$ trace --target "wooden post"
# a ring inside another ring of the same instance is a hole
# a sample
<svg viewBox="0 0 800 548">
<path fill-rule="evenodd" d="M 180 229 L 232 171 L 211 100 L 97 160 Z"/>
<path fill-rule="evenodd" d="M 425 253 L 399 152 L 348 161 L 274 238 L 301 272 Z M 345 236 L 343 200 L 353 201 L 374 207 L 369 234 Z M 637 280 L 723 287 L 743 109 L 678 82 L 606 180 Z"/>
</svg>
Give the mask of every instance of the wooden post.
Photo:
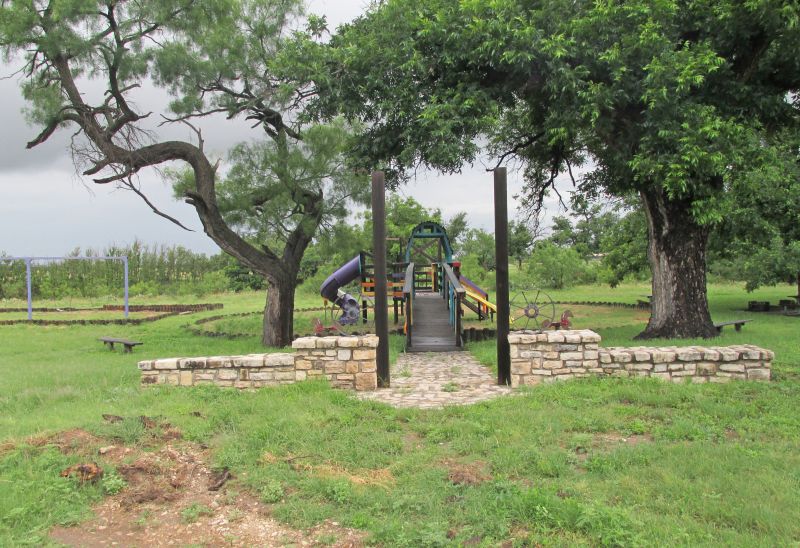
<svg viewBox="0 0 800 548">
<path fill-rule="evenodd" d="M 510 348 L 508 340 L 510 316 L 509 295 L 508 237 L 507 188 L 507 177 L 506 168 L 502 167 L 494 170 L 495 229 L 496 272 L 497 336 L 498 385 L 510 385 Z"/>
<path fill-rule="evenodd" d="M 377 374 L 379 387 L 390 387 L 390 382 L 387 289 L 387 268 L 385 218 L 385 190 L 384 173 L 380 171 L 372 172 L 372 201 L 373 235 L 374 291 L 375 307 L 374 312 L 376 333 L 379 338 L 379 344 L 377 350 Z"/>
</svg>

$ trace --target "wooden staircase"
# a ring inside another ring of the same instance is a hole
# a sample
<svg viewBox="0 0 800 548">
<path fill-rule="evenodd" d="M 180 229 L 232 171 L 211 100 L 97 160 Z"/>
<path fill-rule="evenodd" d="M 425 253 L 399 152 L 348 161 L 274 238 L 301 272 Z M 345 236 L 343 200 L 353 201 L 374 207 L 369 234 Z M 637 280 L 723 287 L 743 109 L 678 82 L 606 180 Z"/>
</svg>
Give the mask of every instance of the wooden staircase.
<svg viewBox="0 0 800 548">
<path fill-rule="evenodd" d="M 408 352 L 442 352 L 462 350 L 464 349 L 456 345 L 456 339 L 454 327 L 449 322 L 449 313 L 446 300 L 438 293 L 417 292 L 414 298 L 413 307 L 413 327 L 410 344 L 407 349 Z"/>
</svg>

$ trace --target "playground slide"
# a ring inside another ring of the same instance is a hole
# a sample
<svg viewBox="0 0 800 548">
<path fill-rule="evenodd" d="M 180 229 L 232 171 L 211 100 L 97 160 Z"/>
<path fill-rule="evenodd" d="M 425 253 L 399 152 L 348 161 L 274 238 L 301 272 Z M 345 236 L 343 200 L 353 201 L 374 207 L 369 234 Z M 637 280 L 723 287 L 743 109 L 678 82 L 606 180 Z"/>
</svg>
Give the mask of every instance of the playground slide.
<svg viewBox="0 0 800 548">
<path fill-rule="evenodd" d="M 459 280 L 467 295 L 468 296 L 477 302 L 477 304 L 471 303 L 468 301 L 463 301 L 467 306 L 480 315 L 488 314 L 489 310 L 496 312 L 496 305 L 488 300 L 488 293 L 481 288 L 471 280 L 462 274 L 461 275 Z M 479 310 L 484 307 L 483 311 Z"/>
<path fill-rule="evenodd" d="M 320 295 L 338 306 L 342 309 L 342 314 L 338 320 L 341 325 L 350 325 L 355 324 L 358 320 L 360 311 L 358 301 L 352 296 L 342 290 L 341 288 L 356 279 L 360 274 L 360 256 L 356 256 L 329 276 L 320 287 Z"/>
</svg>

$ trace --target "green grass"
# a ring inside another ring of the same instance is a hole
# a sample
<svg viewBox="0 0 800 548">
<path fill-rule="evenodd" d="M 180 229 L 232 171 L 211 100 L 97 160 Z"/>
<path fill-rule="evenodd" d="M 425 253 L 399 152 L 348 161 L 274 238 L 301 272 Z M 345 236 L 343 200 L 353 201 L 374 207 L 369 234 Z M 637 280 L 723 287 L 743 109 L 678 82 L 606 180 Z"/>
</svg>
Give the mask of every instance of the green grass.
<svg viewBox="0 0 800 548">
<path fill-rule="evenodd" d="M 144 443 L 138 420 L 106 425 L 101 414 L 161 416 L 182 430 L 186 439 L 209 444 L 214 467 L 228 466 L 237 478 L 230 488 L 249 489 L 272 506 L 273 515 L 294 527 L 308 527 L 327 519 L 368 531 L 370 542 L 392 546 L 460 545 L 476 539 L 488 546 L 507 540 L 550 545 L 698 545 L 771 546 L 796 544 L 800 538 L 800 375 L 800 324 L 797 319 L 740 312 L 747 300 L 788 294 L 785 287 L 748 294 L 731 286 L 712 286 L 710 293 L 714 319 L 753 317 L 740 333 L 726 331 L 719 344 L 752 343 L 776 350 L 776 381 L 767 384 L 673 385 L 645 379 L 604 379 L 560 383 L 527 390 L 521 396 L 442 410 L 401 410 L 357 399 L 317 381 L 248 393 L 214 388 L 139 388 L 137 360 L 169 356 L 236 354 L 261 351 L 257 336 L 234 340 L 194 336 L 180 326 L 218 311 L 169 318 L 140 326 L 2 326 L 0 334 L 0 441 L 22 442 L 33 435 L 78 427 L 127 444 Z M 35 447 L 24 443 L 0 453 L 0 545 L 42 544 L 51 525 L 76 523 L 90 516 L 89 507 L 103 497 L 103 484 L 81 486 L 57 474 L 79 457 L 64 455 L 52 446 Z M 606 345 L 628 344 L 642 324 L 626 325 L 627 309 L 613 309 L 599 326 Z M 253 311 L 263 307 L 263 294 L 213 296 L 202 301 L 226 303 L 224 313 Z M 145 341 L 133 355 L 107 352 L 95 338 L 104 335 L 118 335 Z M 454 465 L 480 471 L 474 483 L 452 480 Z M 489 362 L 495 346 L 490 342 L 477 344 Z M 642 288 L 632 286 L 617 295 L 635 299 Z M 570 290 L 597 299 L 601 288 Z M 403 339 L 393 338 L 393 354 L 399 353 Z M 601 320 L 588 309 L 586 322 Z"/>
</svg>

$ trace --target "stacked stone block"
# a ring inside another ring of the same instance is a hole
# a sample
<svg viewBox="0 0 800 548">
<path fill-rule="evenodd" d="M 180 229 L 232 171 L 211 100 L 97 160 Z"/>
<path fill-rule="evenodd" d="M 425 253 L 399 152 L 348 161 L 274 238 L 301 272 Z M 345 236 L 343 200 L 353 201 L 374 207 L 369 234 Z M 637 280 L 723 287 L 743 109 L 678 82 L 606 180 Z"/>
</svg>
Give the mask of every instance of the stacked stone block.
<svg viewBox="0 0 800 548">
<path fill-rule="evenodd" d="M 305 337 L 295 340 L 292 345 L 296 352 L 295 366 L 298 372 L 303 371 L 309 378 L 325 376 L 334 387 L 353 389 L 358 391 L 375 390 L 377 386 L 377 375 L 376 352 L 379 340 L 374 334 L 360 337 Z"/>
<path fill-rule="evenodd" d="M 252 355 L 160 359 L 139 362 L 142 384 L 162 384 L 192 386 L 207 384 L 244 389 L 289 384 L 311 378 L 326 378 L 334 387 L 358 390 L 374 390 L 377 386 L 376 350 L 378 343 L 377 336 L 369 335 L 360 337 L 305 337 L 293 341 L 294 353 L 251 354 Z"/>
<path fill-rule="evenodd" d="M 559 380 L 592 376 L 641 377 L 652 377 L 674 382 L 686 382 L 687 378 L 696 383 L 713 382 L 727 382 L 733 379 L 748 380 L 769 380 L 771 375 L 771 363 L 774 358 L 774 352 L 751 345 L 740 345 L 724 347 L 637 347 L 599 348 L 600 335 L 590 330 L 573 330 L 569 331 L 531 332 L 517 332 L 509 335 L 511 358 L 511 374 L 512 386 L 531 385 Z"/>
</svg>

